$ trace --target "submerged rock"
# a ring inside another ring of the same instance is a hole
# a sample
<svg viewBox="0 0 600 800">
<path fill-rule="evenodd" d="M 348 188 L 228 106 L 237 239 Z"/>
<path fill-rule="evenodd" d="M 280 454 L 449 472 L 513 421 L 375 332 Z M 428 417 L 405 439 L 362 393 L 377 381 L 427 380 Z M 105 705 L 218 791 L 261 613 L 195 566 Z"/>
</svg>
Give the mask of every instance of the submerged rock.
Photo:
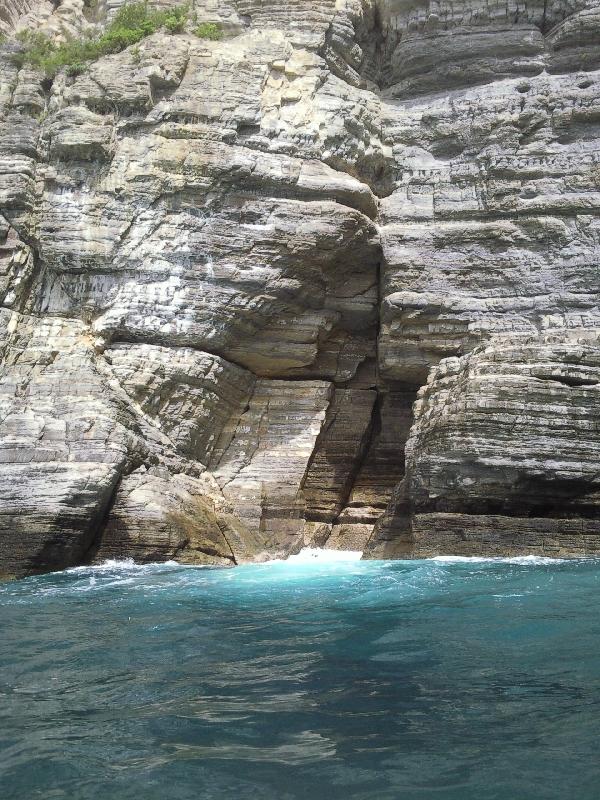
<svg viewBox="0 0 600 800">
<path fill-rule="evenodd" d="M 600 137 L 600 14 L 593 2 L 485 9 L 478 0 L 442 6 L 391 0 L 234 0 L 194 3 L 198 21 L 220 25 L 222 39 L 200 39 L 190 25 L 175 35 L 162 30 L 125 50 L 49 78 L 16 60 L 18 30 L 37 30 L 58 40 L 102 29 L 123 2 L 101 2 L 93 15 L 83 2 L 35 3 L 11 0 L 0 17 L 0 180 L 0 572 L 15 574 L 61 568 L 94 558 L 182 559 L 196 563 L 230 564 L 322 546 L 404 557 L 446 553 L 594 553 L 600 504 L 596 483 L 598 404 Z"/>
</svg>

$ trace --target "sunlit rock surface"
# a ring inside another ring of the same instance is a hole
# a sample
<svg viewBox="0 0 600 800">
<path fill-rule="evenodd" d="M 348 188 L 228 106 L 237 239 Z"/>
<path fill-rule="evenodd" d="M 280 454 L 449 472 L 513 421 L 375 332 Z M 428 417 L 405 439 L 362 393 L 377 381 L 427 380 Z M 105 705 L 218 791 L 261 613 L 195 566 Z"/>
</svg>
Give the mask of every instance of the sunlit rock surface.
<svg viewBox="0 0 600 800">
<path fill-rule="evenodd" d="M 75 77 L 62 72 L 52 81 L 14 61 L 19 30 L 36 29 L 58 38 L 100 29 L 122 3 L 105 0 L 92 10 L 81 0 L 46 3 L 6 0 L 0 9 L 0 164 L 0 284 L 2 361 L 0 377 L 0 572 L 13 575 L 110 557 L 226 564 L 322 546 L 404 557 L 439 553 L 594 552 L 600 510 L 594 467 L 600 445 L 597 410 L 600 166 L 600 5 L 590 2 L 493 6 L 477 1 L 448 5 L 386 0 L 202 0 L 194 3 L 197 19 L 222 25 L 220 42 L 159 32 L 119 54 L 99 59 Z"/>
</svg>

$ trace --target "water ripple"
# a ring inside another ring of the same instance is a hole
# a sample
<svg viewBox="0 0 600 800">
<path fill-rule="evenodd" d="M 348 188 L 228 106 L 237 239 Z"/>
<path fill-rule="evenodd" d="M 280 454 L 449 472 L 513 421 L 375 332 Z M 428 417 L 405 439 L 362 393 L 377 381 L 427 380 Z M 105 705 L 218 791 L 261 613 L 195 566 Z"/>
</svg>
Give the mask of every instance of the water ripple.
<svg viewBox="0 0 600 800">
<path fill-rule="evenodd" d="M 69 800 L 256 800 L 427 800 L 595 799 L 600 780 L 595 742 L 600 731 L 599 560 L 441 559 L 406 562 L 360 562 L 355 554 L 338 561 L 309 551 L 297 559 L 230 570 L 112 562 L 0 585 L 0 781 L 2 800 L 65 798 Z"/>
</svg>

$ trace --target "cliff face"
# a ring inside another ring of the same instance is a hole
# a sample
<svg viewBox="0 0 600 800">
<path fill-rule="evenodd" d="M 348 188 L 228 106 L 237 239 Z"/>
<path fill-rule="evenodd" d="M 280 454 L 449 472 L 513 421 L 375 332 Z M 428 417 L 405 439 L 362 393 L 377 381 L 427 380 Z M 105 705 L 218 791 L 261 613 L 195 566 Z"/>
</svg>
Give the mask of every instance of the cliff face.
<svg viewBox="0 0 600 800">
<path fill-rule="evenodd" d="M 9 34 L 0 51 L 0 572 L 18 574 L 112 557 L 224 564 L 293 552 L 309 544 L 366 550 L 370 556 L 416 556 L 440 553 L 590 553 L 600 549 L 600 327 L 598 262 L 600 251 L 600 5 L 578 0 L 496 7 L 477 1 L 449 5 L 399 0 L 196 0 L 198 20 L 219 23 L 225 35 L 219 42 L 160 31 L 121 53 L 95 60 L 79 75 L 58 74 L 51 82 L 35 69 L 15 66 L 13 33 L 21 27 L 74 36 L 110 18 L 120 0 L 101 3 L 92 16 L 80 0 L 46 3 L 6 0 L 0 10 L 0 26 Z"/>
</svg>

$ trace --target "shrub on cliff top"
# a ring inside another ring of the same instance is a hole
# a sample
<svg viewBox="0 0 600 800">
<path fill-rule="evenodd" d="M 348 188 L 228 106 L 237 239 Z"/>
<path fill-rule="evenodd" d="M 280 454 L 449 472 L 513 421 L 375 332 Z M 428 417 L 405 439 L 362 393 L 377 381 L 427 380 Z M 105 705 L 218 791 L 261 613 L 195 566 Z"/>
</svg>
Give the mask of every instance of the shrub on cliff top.
<svg viewBox="0 0 600 800">
<path fill-rule="evenodd" d="M 195 35 L 201 38 L 211 40 L 220 40 L 223 36 L 223 32 L 221 26 L 216 23 L 204 22 L 197 26 L 194 30 Z"/>
<path fill-rule="evenodd" d="M 27 64 L 42 69 L 48 77 L 53 77 L 62 67 L 67 67 L 70 74 L 77 74 L 82 71 L 85 63 L 106 55 L 120 52 L 163 28 L 172 33 L 182 33 L 189 18 L 189 6 L 182 5 L 164 10 L 154 10 L 149 7 L 147 2 L 126 3 L 121 7 L 111 22 L 102 34 L 71 40 L 58 44 L 40 33 L 23 32 L 18 37 L 24 47 L 17 57 L 21 65 Z M 214 39 L 220 38 L 220 26 L 208 24 L 209 31 L 203 34 L 196 30 L 196 35 Z"/>
</svg>

